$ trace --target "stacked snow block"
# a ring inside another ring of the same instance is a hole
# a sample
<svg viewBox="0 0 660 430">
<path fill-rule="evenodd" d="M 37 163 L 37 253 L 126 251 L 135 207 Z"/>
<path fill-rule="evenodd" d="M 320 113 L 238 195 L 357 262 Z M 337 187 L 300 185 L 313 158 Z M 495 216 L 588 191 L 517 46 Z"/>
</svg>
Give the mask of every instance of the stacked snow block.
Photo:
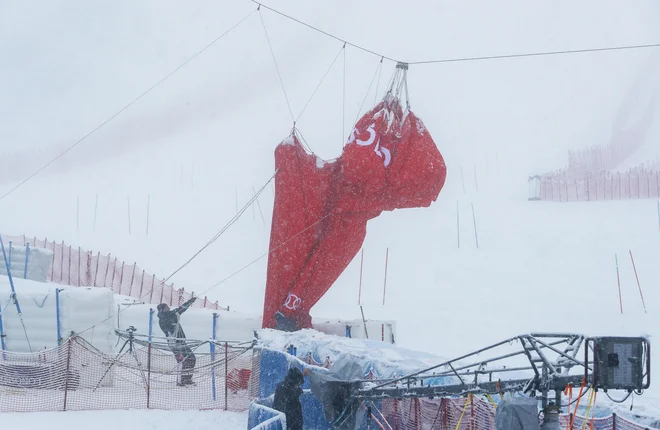
<svg viewBox="0 0 660 430">
<path fill-rule="evenodd" d="M 17 246 L 5 244 L 5 250 L 9 263 L 13 278 L 28 279 L 40 282 L 47 282 L 47 279 L 53 258 L 53 252 L 49 250 L 41 248 L 34 248 L 26 246 Z M 4 260 L 0 266 L 0 275 L 8 276 Z"/>
</svg>

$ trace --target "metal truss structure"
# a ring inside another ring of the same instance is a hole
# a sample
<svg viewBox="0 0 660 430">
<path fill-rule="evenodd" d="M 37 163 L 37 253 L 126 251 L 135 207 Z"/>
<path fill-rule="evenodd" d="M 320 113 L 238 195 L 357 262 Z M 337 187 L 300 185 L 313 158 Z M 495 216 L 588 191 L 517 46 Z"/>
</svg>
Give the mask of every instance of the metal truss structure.
<svg viewBox="0 0 660 430">
<path fill-rule="evenodd" d="M 644 337 L 587 337 L 581 334 L 549 333 L 534 333 L 516 336 L 448 361 L 393 380 L 365 381 L 353 396 L 359 400 L 373 400 L 387 398 L 428 398 L 511 392 L 522 392 L 532 397 L 541 392 L 542 407 L 546 407 L 549 392 L 554 390 L 556 405 L 560 405 L 561 394 L 568 385 L 579 386 L 583 384 L 597 389 L 612 390 L 640 391 L 650 386 L 650 342 Z"/>
</svg>

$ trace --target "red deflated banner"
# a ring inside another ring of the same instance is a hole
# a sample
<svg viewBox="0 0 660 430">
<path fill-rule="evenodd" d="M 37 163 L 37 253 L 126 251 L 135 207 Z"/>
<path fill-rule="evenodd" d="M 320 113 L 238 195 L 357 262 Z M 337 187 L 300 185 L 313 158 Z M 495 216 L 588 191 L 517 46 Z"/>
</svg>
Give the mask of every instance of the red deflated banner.
<svg viewBox="0 0 660 430">
<path fill-rule="evenodd" d="M 292 330 L 311 327 L 310 310 L 327 291 L 346 268 L 362 246 L 366 233 L 367 221 L 378 216 L 381 212 L 402 208 L 428 207 L 437 198 L 446 178 L 446 165 L 431 136 L 422 123 L 410 110 L 403 110 L 398 99 L 390 95 L 360 119 L 351 134 L 341 156 L 332 162 L 324 162 L 304 149 L 295 135 L 280 143 L 275 151 L 275 200 L 272 225 L 263 321 L 263 327 Z"/>
</svg>

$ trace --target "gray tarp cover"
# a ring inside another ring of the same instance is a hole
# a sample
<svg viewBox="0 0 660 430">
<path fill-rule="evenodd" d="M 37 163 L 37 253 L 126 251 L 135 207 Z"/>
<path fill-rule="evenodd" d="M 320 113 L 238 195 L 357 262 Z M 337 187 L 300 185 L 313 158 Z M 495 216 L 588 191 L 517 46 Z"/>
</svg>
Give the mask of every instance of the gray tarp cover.
<svg viewBox="0 0 660 430">
<path fill-rule="evenodd" d="M 537 399 L 528 397 L 517 397 L 504 400 L 500 402 L 497 408 L 495 423 L 496 423 L 496 430 L 539 430 L 540 428 L 538 421 L 538 403 Z"/>
<path fill-rule="evenodd" d="M 335 429 L 350 430 L 359 428 L 364 415 L 364 409 L 360 407 L 359 402 L 349 400 L 353 391 L 360 387 L 362 375 L 364 371 L 358 362 L 346 360 L 334 363 L 327 371 L 314 371 L 310 376 L 311 391 L 323 406 L 326 419 Z"/>
</svg>

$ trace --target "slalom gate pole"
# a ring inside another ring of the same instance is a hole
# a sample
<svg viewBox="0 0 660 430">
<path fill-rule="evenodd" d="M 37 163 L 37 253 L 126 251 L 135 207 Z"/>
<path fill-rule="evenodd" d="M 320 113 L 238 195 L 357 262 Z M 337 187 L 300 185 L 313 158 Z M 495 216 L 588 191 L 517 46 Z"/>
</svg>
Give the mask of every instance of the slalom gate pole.
<svg viewBox="0 0 660 430">
<path fill-rule="evenodd" d="M 215 367 L 216 366 L 212 365 L 211 369 L 212 391 L 212 396 L 214 403 L 217 399 L 216 384 L 215 371 Z M 212 338 L 215 341 L 216 339 L 216 326 L 217 322 L 218 314 L 214 312 L 213 315 Z M 210 342 L 211 362 L 214 363 L 215 361 L 215 343 L 216 342 Z"/>
<path fill-rule="evenodd" d="M 363 266 L 364 248 L 362 248 L 361 253 L 360 273 L 359 284 L 359 288 L 358 303 L 359 307 L 361 304 L 361 300 L 362 282 Z"/>
<path fill-rule="evenodd" d="M 13 250 L 13 245 L 11 239 L 9 242 L 8 240 L 9 246 L 9 250 L 8 257 L 9 263 L 11 266 L 11 261 Z"/>
<path fill-rule="evenodd" d="M 474 229 L 475 237 L 476 247 L 479 248 L 478 236 L 477 229 L 475 212 L 473 203 L 471 203 L 473 220 Z"/>
<path fill-rule="evenodd" d="M 128 219 L 128 232 L 130 236 L 131 234 L 131 219 L 130 200 L 130 196 L 127 196 L 127 201 Z"/>
<path fill-rule="evenodd" d="M 56 287 L 55 293 L 56 293 L 55 297 L 56 301 L 56 322 L 57 338 L 57 342 L 58 346 L 61 345 L 62 340 L 61 329 L 60 305 L 60 289 Z"/>
<path fill-rule="evenodd" d="M 29 261 L 30 243 L 29 245 L 29 241 L 26 246 L 26 255 L 25 260 L 24 275 L 24 279 L 27 279 L 27 273 Z"/>
<path fill-rule="evenodd" d="M 474 166 L 474 170 L 475 188 L 475 189 L 478 194 L 478 183 L 477 176 L 476 163 Z"/>
<path fill-rule="evenodd" d="M 148 346 L 147 369 L 147 409 L 151 408 L 150 407 L 150 387 L 151 365 L 152 344 L 153 322 L 153 318 L 154 312 L 153 308 L 150 308 L 149 313 L 148 339 Z"/>
<path fill-rule="evenodd" d="M 647 309 L 646 308 L 642 291 L 640 282 L 638 276 L 634 260 L 631 250 L 629 250 L 630 255 L 635 275 L 643 306 L 645 313 L 647 313 Z"/>
<path fill-rule="evenodd" d="M 362 315 L 362 319 L 364 326 L 365 335 L 368 340 L 369 338 L 367 328 L 367 326 L 366 319 L 365 319 L 362 305 L 360 305 L 361 315 Z"/>
<path fill-rule="evenodd" d="M 385 268 L 384 281 L 383 300 L 383 305 L 385 305 L 386 289 L 387 282 L 387 278 L 388 262 L 389 248 L 386 248 Z"/>
<path fill-rule="evenodd" d="M 618 257 L 616 253 L 615 254 L 615 260 L 616 266 L 617 280 L 618 288 L 620 303 L 620 310 L 621 314 L 623 314 L 622 301 L 621 291 L 620 280 L 619 270 L 618 261 Z"/>
<path fill-rule="evenodd" d="M 456 213 L 457 213 L 456 218 L 457 224 L 456 222 L 457 228 L 457 246 L 460 250 L 460 225 L 459 206 L 459 202 L 457 199 L 456 208 Z"/>
<path fill-rule="evenodd" d="M 97 215 L 98 203 L 98 194 L 96 194 L 95 201 L 94 213 L 93 220 L 93 228 L 95 229 Z"/>
<path fill-rule="evenodd" d="M 150 209 L 150 194 L 148 194 L 147 203 L 146 225 L 146 236 L 148 236 L 149 230 Z"/>
</svg>

